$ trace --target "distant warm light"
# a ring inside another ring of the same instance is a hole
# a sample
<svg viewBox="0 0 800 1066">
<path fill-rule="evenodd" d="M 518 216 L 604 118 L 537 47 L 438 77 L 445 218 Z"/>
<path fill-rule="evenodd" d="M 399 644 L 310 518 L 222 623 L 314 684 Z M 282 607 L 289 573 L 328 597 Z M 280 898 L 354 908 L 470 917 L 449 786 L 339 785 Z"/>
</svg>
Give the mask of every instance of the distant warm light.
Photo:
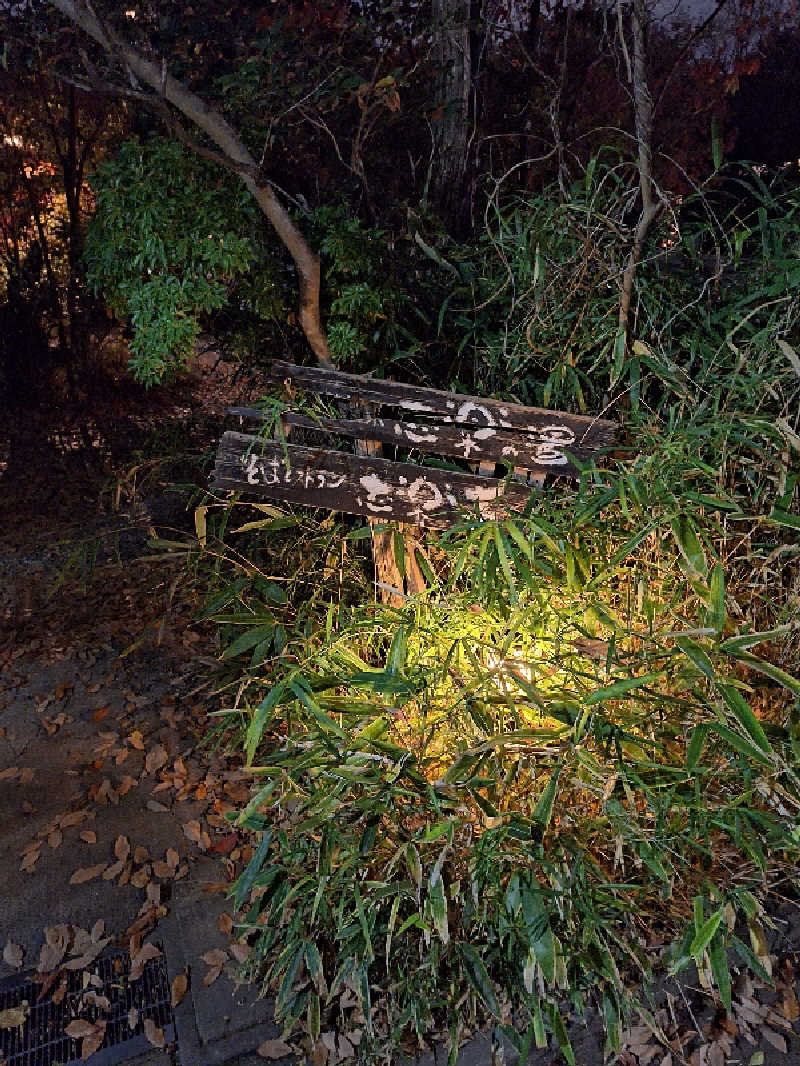
<svg viewBox="0 0 800 1066">
<path fill-rule="evenodd" d="M 5 135 L 3 139 L 3 143 L 8 146 L 18 148 L 23 147 L 23 139 L 18 135 Z"/>
<path fill-rule="evenodd" d="M 136 19 L 137 15 L 135 9 L 128 9 L 124 12 L 126 17 L 132 19 Z"/>
</svg>

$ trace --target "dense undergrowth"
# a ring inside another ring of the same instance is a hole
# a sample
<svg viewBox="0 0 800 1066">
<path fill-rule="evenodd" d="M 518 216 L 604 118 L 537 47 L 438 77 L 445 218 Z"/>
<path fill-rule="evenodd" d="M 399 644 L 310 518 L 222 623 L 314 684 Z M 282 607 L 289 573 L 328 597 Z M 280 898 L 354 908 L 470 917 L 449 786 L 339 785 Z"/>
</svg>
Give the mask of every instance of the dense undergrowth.
<svg viewBox="0 0 800 1066">
<path fill-rule="evenodd" d="M 800 474 L 800 271 L 797 190 L 776 191 L 756 175 L 740 176 L 737 207 L 699 195 L 662 217 L 653 255 L 638 272 L 635 341 L 629 350 L 618 342 L 616 313 L 621 229 L 631 206 L 614 167 L 597 168 L 569 200 L 495 201 L 466 286 L 454 283 L 452 302 L 471 300 L 458 355 L 480 368 L 469 383 L 527 401 L 612 414 L 625 425 L 619 449 L 570 484 L 559 482 L 534 495 L 525 513 L 503 521 L 465 520 L 447 532 L 426 535 L 420 561 L 429 581 L 426 594 L 398 609 L 373 603 L 366 543 L 359 519 L 214 503 L 201 513 L 205 545 L 196 570 L 209 589 L 205 615 L 219 625 L 223 643 L 221 689 L 229 695 L 218 737 L 243 748 L 256 781 L 252 801 L 234 823 L 254 833 L 255 855 L 234 889 L 243 931 L 255 946 L 251 971 L 276 997 L 276 1011 L 288 1030 L 302 1025 L 312 1041 L 330 1024 L 349 1037 L 362 1061 L 379 1061 L 438 1032 L 456 1046 L 466 1030 L 488 1022 L 522 1051 L 552 1038 L 572 1062 L 564 1018 L 590 1001 L 603 1013 L 611 1049 L 652 974 L 696 964 L 701 982 L 730 1009 L 732 965 L 769 973 L 761 904 L 772 885 L 794 877 L 800 846 L 800 556 L 797 481 Z"/>
</svg>

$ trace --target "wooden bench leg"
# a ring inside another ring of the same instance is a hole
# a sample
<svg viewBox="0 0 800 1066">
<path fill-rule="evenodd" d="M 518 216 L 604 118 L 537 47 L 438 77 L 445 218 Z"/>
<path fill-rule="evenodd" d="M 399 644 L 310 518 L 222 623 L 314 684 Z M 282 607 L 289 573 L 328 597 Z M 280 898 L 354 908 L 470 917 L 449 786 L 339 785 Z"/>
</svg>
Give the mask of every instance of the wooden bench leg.
<svg viewBox="0 0 800 1066">
<path fill-rule="evenodd" d="M 393 606 L 403 606 L 406 598 L 404 592 L 403 576 L 400 572 L 395 559 L 392 531 L 375 532 L 376 525 L 380 524 L 377 519 L 367 518 L 368 523 L 372 531 L 372 545 L 376 592 L 382 603 L 387 603 Z M 355 440 L 355 450 L 357 454 L 368 456 L 380 456 L 382 452 L 382 443 L 374 440 Z M 375 412 L 371 404 L 358 404 L 359 414 L 368 416 Z"/>
</svg>

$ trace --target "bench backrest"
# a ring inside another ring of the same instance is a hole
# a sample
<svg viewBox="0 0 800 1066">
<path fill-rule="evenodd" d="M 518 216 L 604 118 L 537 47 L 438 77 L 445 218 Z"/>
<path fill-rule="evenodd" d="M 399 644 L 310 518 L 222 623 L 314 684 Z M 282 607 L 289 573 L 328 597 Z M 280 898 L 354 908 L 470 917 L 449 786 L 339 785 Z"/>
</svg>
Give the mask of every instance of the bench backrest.
<svg viewBox="0 0 800 1066">
<path fill-rule="evenodd" d="M 287 437 L 294 426 L 361 442 L 374 442 L 479 466 L 479 474 L 327 449 L 266 440 L 252 434 L 225 432 L 218 449 L 212 486 L 218 490 L 235 490 L 254 496 L 357 514 L 380 521 L 397 521 L 442 528 L 452 524 L 464 509 L 492 518 L 523 508 L 531 495 L 527 482 L 549 473 L 575 477 L 578 472 L 570 457 L 583 461 L 613 444 L 617 425 L 609 421 L 338 372 L 275 362 L 269 376 L 294 388 L 343 400 L 349 412 L 370 412 L 366 417 L 318 418 L 289 410 L 282 417 Z M 231 408 L 231 413 L 256 422 L 266 416 L 255 408 Z M 496 464 L 515 472 L 515 478 L 494 478 Z"/>
</svg>

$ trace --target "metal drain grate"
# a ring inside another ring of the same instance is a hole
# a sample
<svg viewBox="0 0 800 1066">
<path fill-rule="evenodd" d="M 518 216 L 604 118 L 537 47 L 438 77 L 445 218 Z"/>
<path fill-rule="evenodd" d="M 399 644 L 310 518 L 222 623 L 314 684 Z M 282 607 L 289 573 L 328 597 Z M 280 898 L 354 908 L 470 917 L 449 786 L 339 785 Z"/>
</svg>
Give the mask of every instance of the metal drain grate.
<svg viewBox="0 0 800 1066">
<path fill-rule="evenodd" d="M 66 995 L 60 1003 L 53 1003 L 51 991 L 39 1000 L 40 985 L 29 977 L 14 977 L 0 983 L 0 1011 L 27 1003 L 29 1010 L 22 1027 L 0 1030 L 0 1065 L 5 1066 L 69 1066 L 80 1063 L 80 1042 L 65 1035 L 64 1030 L 71 1021 L 78 1017 L 93 1021 L 100 1017 L 108 1019 L 103 1046 L 89 1060 L 91 1066 L 109 1066 L 140 1053 L 149 1046 L 143 1034 L 143 1021 L 149 1017 L 164 1031 L 167 1043 L 174 1039 L 170 991 L 164 956 L 148 961 L 140 978 L 134 982 L 128 981 L 130 959 L 126 951 L 113 951 L 105 954 L 87 972 L 100 978 L 87 985 L 84 973 L 79 971 L 69 973 Z M 97 1007 L 84 1005 L 86 993 L 92 991 L 109 999 L 110 1011 L 100 1011 Z M 130 1028 L 128 1017 L 132 1007 L 139 1011 L 139 1018 L 135 1029 Z"/>
</svg>

